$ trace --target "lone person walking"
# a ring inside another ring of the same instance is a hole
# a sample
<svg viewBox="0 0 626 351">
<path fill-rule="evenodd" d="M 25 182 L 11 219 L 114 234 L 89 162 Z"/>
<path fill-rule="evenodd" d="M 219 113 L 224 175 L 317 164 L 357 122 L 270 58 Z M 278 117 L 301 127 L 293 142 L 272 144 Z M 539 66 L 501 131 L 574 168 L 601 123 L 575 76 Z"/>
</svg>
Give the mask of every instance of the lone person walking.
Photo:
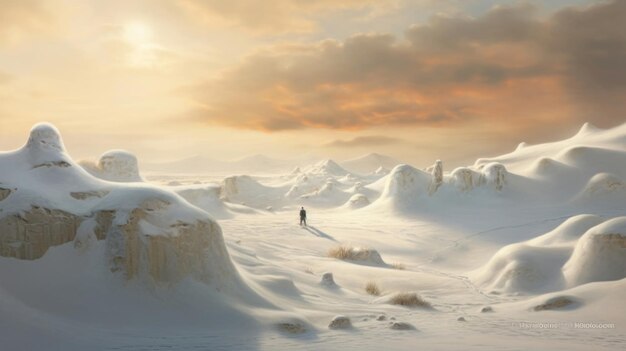
<svg viewBox="0 0 626 351">
<path fill-rule="evenodd" d="M 302 206 L 301 209 L 299 213 L 300 217 L 300 224 L 302 227 L 303 223 L 305 227 L 307 225 L 306 220 L 306 210 Z"/>
</svg>

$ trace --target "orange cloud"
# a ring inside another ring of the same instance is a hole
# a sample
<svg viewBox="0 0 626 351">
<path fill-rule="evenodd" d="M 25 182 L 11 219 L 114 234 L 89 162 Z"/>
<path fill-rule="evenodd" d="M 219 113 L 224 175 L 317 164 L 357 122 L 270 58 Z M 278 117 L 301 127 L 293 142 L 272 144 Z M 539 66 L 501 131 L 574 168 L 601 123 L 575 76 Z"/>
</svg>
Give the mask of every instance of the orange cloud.
<svg viewBox="0 0 626 351">
<path fill-rule="evenodd" d="M 626 107 L 626 101 L 618 97 L 626 94 L 626 71 L 622 68 L 626 59 L 626 35 L 620 18 L 626 17 L 626 2 L 614 1 L 580 9 L 564 9 L 547 18 L 540 18 L 531 6 L 521 5 L 495 8 L 479 18 L 455 17 L 436 17 L 426 24 L 409 28 L 402 41 L 389 34 L 358 34 L 341 42 L 329 40 L 309 45 L 275 47 L 252 55 L 241 64 L 224 73 L 222 77 L 191 87 L 188 91 L 198 106 L 193 115 L 197 120 L 236 127 L 269 131 L 310 128 L 359 129 L 383 125 L 448 125 L 459 122 L 478 123 L 526 124 L 530 121 L 555 125 L 580 118 L 603 124 L 621 123 L 624 117 L 617 113 Z M 579 112 L 596 111 L 594 115 Z"/>
</svg>

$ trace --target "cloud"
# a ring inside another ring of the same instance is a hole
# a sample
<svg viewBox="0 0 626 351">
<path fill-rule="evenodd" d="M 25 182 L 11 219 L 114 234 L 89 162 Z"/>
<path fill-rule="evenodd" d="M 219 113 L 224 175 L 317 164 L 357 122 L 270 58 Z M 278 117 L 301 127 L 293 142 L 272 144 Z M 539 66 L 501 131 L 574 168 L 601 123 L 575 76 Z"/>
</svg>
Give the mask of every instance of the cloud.
<svg viewBox="0 0 626 351">
<path fill-rule="evenodd" d="M 620 98 L 626 91 L 626 34 L 621 21 L 626 15 L 626 1 L 611 1 L 584 8 L 568 8 L 542 18 L 535 8 L 526 4 L 496 7 L 479 18 L 434 16 L 428 23 L 408 28 L 403 39 L 389 34 L 357 34 L 343 41 L 327 40 L 312 44 L 277 45 L 252 54 L 241 63 L 224 72 L 221 77 L 189 87 L 186 92 L 197 105 L 192 118 L 205 122 L 241 128 L 271 131 L 309 128 L 360 129 L 383 125 L 448 125 L 459 122 L 510 125 L 514 123 L 525 125 L 554 125 L 575 119 L 588 119 L 600 124 L 613 124 L 624 120 L 617 113 L 625 108 L 626 101 Z"/>
<path fill-rule="evenodd" d="M 343 148 L 348 147 L 360 147 L 383 146 L 398 144 L 406 142 L 401 139 L 392 137 L 373 135 L 368 136 L 361 136 L 357 137 L 347 140 L 342 140 L 340 139 L 324 144 L 325 147 L 339 147 Z"/>
</svg>

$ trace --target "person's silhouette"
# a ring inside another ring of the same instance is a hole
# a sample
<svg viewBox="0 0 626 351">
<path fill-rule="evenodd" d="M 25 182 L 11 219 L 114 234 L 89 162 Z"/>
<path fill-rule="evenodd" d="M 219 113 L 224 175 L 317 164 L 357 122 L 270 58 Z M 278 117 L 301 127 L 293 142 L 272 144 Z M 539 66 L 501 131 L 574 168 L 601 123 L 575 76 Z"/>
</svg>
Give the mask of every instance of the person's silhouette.
<svg viewBox="0 0 626 351">
<path fill-rule="evenodd" d="M 300 215 L 300 223 L 301 227 L 302 225 L 306 226 L 307 225 L 306 220 L 306 211 L 303 206 L 302 208 L 301 206 Z"/>
</svg>

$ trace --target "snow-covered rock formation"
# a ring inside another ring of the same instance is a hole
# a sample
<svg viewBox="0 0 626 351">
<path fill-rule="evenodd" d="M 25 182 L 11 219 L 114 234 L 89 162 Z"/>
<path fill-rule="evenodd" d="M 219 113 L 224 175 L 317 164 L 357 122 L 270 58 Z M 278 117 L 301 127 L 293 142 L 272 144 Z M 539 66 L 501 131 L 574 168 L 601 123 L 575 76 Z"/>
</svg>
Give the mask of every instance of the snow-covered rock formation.
<svg viewBox="0 0 626 351">
<path fill-rule="evenodd" d="M 607 221 L 588 230 L 578 241 L 571 257 L 563 268 L 564 274 L 567 282 L 569 286 L 574 286 L 590 282 L 597 281 L 618 280 L 626 277 L 626 217 L 619 217 Z"/>
<path fill-rule="evenodd" d="M 552 231 L 531 240 L 506 246 L 499 250 L 485 266 L 472 274 L 474 280 L 480 285 L 491 290 L 512 293 L 537 293 L 561 290 L 594 281 L 615 280 L 626 278 L 626 217 L 620 217 L 608 220 L 592 215 L 581 215 L 572 217 Z"/>
<path fill-rule="evenodd" d="M 136 277 L 148 282 L 174 283 L 187 277 L 224 286 L 238 284 L 239 279 L 225 246 L 220 228 L 207 213 L 189 204 L 172 192 L 142 183 L 130 184 L 106 182 L 92 176 L 74 162 L 66 152 L 58 130 L 50 124 L 38 124 L 31 131 L 29 139 L 25 146 L 15 151 L 0 153 L 0 176 L 4 197 L 0 202 L 0 255 L 29 260 L 41 258 L 50 247 L 75 241 L 75 247 L 88 251 L 91 240 L 106 240 L 105 260 L 110 270 L 130 279 Z M 101 169 L 110 174 L 138 177 L 135 158 L 116 152 L 103 158 Z"/>
<path fill-rule="evenodd" d="M 428 194 L 428 189 L 431 179 L 431 175 L 425 172 L 408 165 L 397 165 L 386 178 L 387 178 L 384 188 L 380 197 L 377 201 L 380 204 L 387 204 L 395 209 L 404 209 L 412 207 L 416 202 L 418 198 Z"/>
<path fill-rule="evenodd" d="M 441 185 L 443 182 L 443 164 L 441 160 L 436 160 L 435 164 L 428 169 L 432 176 L 432 179 L 429 188 L 429 193 L 430 195 L 434 194 Z"/>
<path fill-rule="evenodd" d="M 351 196 L 349 200 L 344 204 L 344 207 L 350 209 L 358 209 L 369 205 L 370 203 L 369 199 L 363 194 L 356 194 L 352 196 Z"/>
<path fill-rule="evenodd" d="M 81 161 L 79 164 L 92 175 L 101 179 L 117 182 L 139 182 L 144 181 L 140 174 L 138 163 L 136 156 L 129 152 L 124 150 L 112 150 L 106 152 L 100 156 L 98 163 L 94 164 L 88 161 Z"/>
</svg>

